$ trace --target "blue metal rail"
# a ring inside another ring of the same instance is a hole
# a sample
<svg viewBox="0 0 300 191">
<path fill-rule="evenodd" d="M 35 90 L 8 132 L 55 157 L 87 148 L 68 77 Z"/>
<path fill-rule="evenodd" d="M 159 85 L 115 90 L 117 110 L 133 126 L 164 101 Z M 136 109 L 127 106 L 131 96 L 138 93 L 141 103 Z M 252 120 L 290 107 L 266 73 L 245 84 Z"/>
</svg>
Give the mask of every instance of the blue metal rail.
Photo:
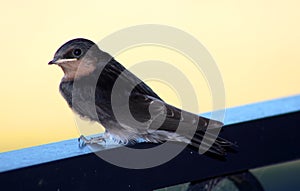
<svg viewBox="0 0 300 191">
<path fill-rule="evenodd" d="M 300 122 L 300 95 L 268 101 L 227 109 L 226 114 L 224 131 L 221 132 L 221 137 L 238 142 L 239 148 L 237 153 L 229 153 L 226 161 L 215 160 L 204 155 L 192 154 L 188 148 L 169 162 L 157 167 L 142 170 L 126 169 L 115 166 L 106 162 L 98 157 L 86 148 L 82 149 L 78 148 L 78 143 L 76 139 L 59 142 L 3 153 L 0 154 L 0 184 L 2 188 L 9 188 L 13 190 L 84 190 L 92 189 L 103 190 L 150 190 L 192 181 L 196 181 L 243 172 L 250 169 L 283 162 L 300 159 L 300 130 L 299 126 Z M 99 152 L 113 152 L 118 153 L 119 148 L 105 149 Z M 147 148 L 153 144 L 138 144 L 139 148 Z"/>
</svg>

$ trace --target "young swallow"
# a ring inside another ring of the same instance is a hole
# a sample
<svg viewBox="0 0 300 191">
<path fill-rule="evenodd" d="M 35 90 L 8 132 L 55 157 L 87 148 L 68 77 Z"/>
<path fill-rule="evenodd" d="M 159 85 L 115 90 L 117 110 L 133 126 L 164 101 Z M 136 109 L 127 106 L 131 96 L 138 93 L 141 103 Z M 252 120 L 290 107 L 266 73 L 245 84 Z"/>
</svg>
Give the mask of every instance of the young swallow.
<svg viewBox="0 0 300 191">
<path fill-rule="evenodd" d="M 105 130 L 104 136 L 93 138 L 89 140 L 82 136 L 81 139 L 86 143 L 99 143 L 103 141 L 107 138 L 111 138 L 121 144 L 135 143 L 142 139 L 146 142 L 161 143 L 168 141 L 182 142 L 188 144 L 196 149 L 199 149 L 200 144 L 208 149 L 209 152 L 219 156 L 225 156 L 227 149 L 235 144 L 207 132 L 206 130 L 220 128 L 224 125 L 221 122 L 203 117 L 180 109 L 166 103 L 148 86 L 136 76 L 124 67 L 110 55 L 102 50 L 93 42 L 87 39 L 79 38 L 69 41 L 62 45 L 56 52 L 53 59 L 48 63 L 49 65 L 56 64 L 62 68 L 64 75 L 59 86 L 60 92 L 72 110 L 80 116 L 89 120 L 98 122 L 104 126 Z M 126 107 L 129 108 L 127 113 L 121 109 Z M 114 88 L 116 85 L 118 81 L 118 88 Z"/>
</svg>

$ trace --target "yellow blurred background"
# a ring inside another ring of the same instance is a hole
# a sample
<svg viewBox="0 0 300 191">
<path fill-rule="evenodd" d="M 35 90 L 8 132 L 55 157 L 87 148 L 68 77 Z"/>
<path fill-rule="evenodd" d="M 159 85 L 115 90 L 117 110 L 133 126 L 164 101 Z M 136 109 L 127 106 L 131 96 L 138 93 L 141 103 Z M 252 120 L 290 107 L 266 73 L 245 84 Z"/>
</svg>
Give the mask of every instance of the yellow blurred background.
<svg viewBox="0 0 300 191">
<path fill-rule="evenodd" d="M 82 37 L 90 39 L 97 42 L 115 31 L 131 26 L 145 24 L 159 24 L 172 26 L 191 34 L 203 44 L 215 59 L 223 78 L 226 92 L 226 106 L 229 107 L 296 94 L 300 94 L 300 53 L 300 14 L 299 10 L 300 2 L 295 0 L 280 1 L 276 0 L 263 0 L 241 1 L 233 0 L 223 1 L 219 0 L 211 1 L 196 0 L 184 1 L 165 0 L 141 1 L 137 0 L 125 1 L 60 1 L 56 0 L 48 1 L 27 0 L 29 1 L 6 1 L 1 3 L 0 14 L 1 31 L 0 40 L 1 64 L 0 77 L 1 81 L 0 108 L 1 123 L 0 152 L 78 137 L 80 133 L 76 126 L 74 115 L 58 92 L 58 85 L 63 74 L 60 68 L 46 65 L 52 58 L 55 51 L 65 42 L 73 38 Z M 143 59 L 150 59 L 155 50 L 150 52 L 148 47 L 137 50 L 130 50 L 117 58 L 126 66 L 132 65 L 136 51 L 141 54 Z M 154 89 L 168 101 L 176 104 L 176 100 L 170 100 L 176 94 L 161 85 L 152 82 Z M 157 52 L 173 55 L 167 50 L 161 51 L 157 48 Z M 203 111 L 209 110 L 209 106 L 204 106 Z"/>
</svg>

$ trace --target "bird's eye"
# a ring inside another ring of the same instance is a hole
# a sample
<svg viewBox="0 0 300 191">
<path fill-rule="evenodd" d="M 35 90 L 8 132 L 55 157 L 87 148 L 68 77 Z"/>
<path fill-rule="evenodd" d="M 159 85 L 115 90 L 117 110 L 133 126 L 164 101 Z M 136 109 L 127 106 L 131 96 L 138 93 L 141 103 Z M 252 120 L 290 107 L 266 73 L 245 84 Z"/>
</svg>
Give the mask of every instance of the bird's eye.
<svg viewBox="0 0 300 191">
<path fill-rule="evenodd" d="M 79 57 L 82 53 L 81 49 L 75 49 L 73 50 L 73 54 L 75 57 Z"/>
</svg>

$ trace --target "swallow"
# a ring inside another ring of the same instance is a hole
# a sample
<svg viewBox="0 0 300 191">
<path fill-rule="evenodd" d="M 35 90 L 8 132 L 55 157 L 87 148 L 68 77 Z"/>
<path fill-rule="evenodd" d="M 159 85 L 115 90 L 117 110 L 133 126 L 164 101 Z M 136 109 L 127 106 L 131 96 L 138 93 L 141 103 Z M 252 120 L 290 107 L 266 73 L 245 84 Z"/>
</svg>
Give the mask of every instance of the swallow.
<svg viewBox="0 0 300 191">
<path fill-rule="evenodd" d="M 93 121 L 100 123 L 105 129 L 103 136 L 87 139 L 83 136 L 79 137 L 86 143 L 99 143 L 105 141 L 108 137 L 114 140 L 118 143 L 126 145 L 131 143 L 135 144 L 139 140 L 152 143 L 163 143 L 167 141 L 181 142 L 187 144 L 193 148 L 198 150 L 200 145 L 207 147 L 209 153 L 219 156 L 225 156 L 229 148 L 236 144 L 207 132 L 207 130 L 219 128 L 223 127 L 223 122 L 202 117 L 198 115 L 178 108 L 164 102 L 151 88 L 117 61 L 109 54 L 101 50 L 95 43 L 90 40 L 82 38 L 78 38 L 69 41 L 64 44 L 55 52 L 54 57 L 48 64 L 60 66 L 64 73 L 64 75 L 59 86 L 59 90 L 71 109 L 81 117 Z M 115 115 L 117 110 L 125 107 L 129 107 L 128 111 L 133 118 L 127 119 L 128 113 L 122 112 L 124 116 Z M 120 85 L 114 89 L 117 81 Z M 126 98 L 128 105 L 124 104 Z"/>
</svg>

